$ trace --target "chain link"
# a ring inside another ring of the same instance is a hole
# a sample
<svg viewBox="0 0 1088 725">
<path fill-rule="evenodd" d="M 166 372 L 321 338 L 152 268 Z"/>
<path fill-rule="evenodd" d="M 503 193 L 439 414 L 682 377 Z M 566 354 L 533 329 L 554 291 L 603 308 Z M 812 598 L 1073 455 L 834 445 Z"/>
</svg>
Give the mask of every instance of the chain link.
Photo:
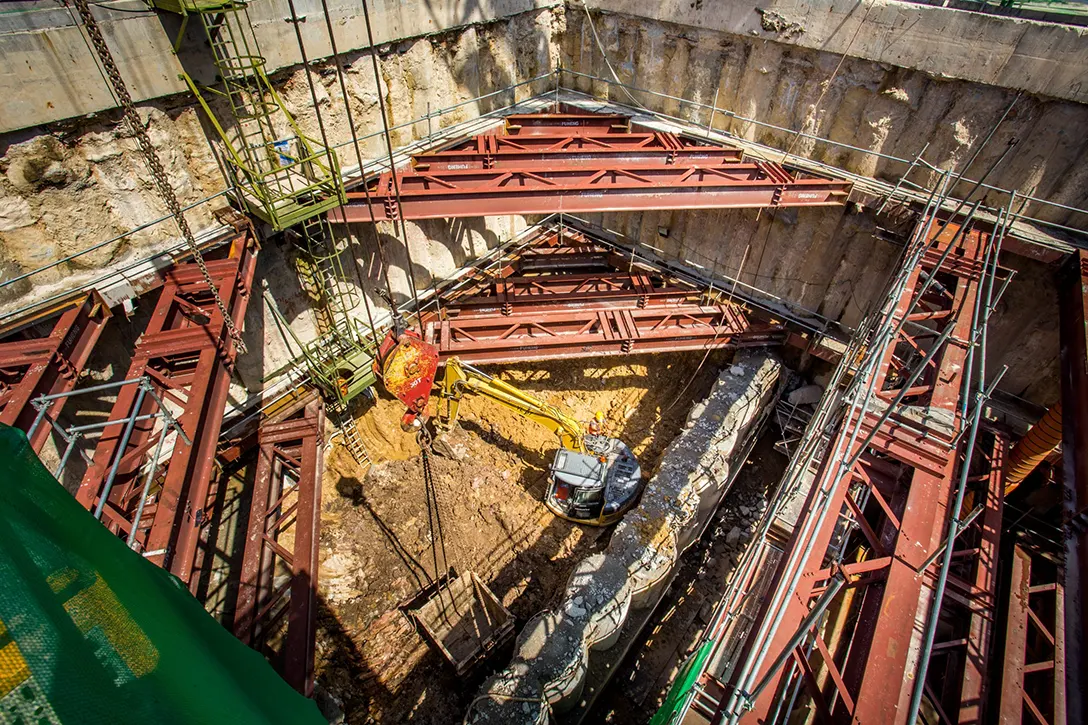
<svg viewBox="0 0 1088 725">
<path fill-rule="evenodd" d="M 229 335 L 234 341 L 239 354 L 247 352 L 242 336 L 225 305 L 211 276 L 158 155 L 153 146 L 136 109 L 132 98 L 86 0 L 72 0 L 79 14 L 133 134 L 150 168 L 152 179 L 162 200 L 174 218 L 189 249 L 194 258 L 221 314 Z"/>
</svg>

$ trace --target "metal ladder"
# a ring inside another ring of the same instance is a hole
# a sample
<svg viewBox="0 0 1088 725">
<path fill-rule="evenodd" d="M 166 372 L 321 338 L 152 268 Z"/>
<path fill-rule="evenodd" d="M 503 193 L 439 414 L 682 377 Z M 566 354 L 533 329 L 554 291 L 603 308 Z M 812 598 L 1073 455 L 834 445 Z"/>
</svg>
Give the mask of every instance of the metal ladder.
<svg viewBox="0 0 1088 725">
<path fill-rule="evenodd" d="M 372 465 L 372 461 L 366 449 L 354 417 L 351 411 L 351 403 L 337 401 L 329 403 L 327 408 L 343 436 L 345 446 L 356 462 L 367 466 Z"/>
<path fill-rule="evenodd" d="M 299 228 L 300 242 L 306 259 L 300 259 L 300 277 L 307 292 L 316 303 L 315 308 L 319 331 L 323 337 L 327 336 L 341 348 L 340 353 L 345 354 L 358 344 L 358 333 L 351 314 L 360 303 L 362 291 L 350 282 L 344 260 L 346 255 L 349 264 L 355 264 L 355 256 L 352 252 L 352 238 L 347 234 L 342 234 L 338 240 L 332 227 L 322 215 L 303 221 Z"/>
</svg>

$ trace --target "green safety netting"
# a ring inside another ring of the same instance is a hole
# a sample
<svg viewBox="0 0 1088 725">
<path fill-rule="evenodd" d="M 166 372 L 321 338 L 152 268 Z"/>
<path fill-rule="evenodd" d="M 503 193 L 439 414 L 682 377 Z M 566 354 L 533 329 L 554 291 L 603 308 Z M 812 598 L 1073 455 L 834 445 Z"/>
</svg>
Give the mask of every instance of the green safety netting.
<svg viewBox="0 0 1088 725">
<path fill-rule="evenodd" d="M 671 725 L 678 722 L 683 713 L 689 694 L 702 673 L 703 665 L 713 648 L 714 641 L 707 641 L 691 656 L 678 673 L 662 705 L 651 720 L 649 725 Z"/>
<path fill-rule="evenodd" d="M 0 424 L 0 722 L 24 725 L 123 723 L 325 723 L 315 704 L 290 688 L 258 653 L 246 647 L 211 617 L 176 578 L 142 558 L 104 528 L 43 467 L 21 431 Z"/>
</svg>

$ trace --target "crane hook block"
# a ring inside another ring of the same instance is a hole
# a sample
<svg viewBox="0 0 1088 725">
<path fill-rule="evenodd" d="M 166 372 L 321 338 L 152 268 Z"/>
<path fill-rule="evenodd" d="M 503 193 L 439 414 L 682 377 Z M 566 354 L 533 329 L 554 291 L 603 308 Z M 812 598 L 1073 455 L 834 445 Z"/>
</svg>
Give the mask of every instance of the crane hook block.
<svg viewBox="0 0 1088 725">
<path fill-rule="evenodd" d="M 379 374 L 387 391 L 403 402 L 408 408 L 401 425 L 407 430 L 419 428 L 420 424 L 419 418 L 426 417 L 427 402 L 435 380 L 439 358 L 438 347 L 425 341 L 417 334 L 406 330 L 399 335 L 388 334 L 379 347 L 378 360 L 380 367 Z"/>
</svg>

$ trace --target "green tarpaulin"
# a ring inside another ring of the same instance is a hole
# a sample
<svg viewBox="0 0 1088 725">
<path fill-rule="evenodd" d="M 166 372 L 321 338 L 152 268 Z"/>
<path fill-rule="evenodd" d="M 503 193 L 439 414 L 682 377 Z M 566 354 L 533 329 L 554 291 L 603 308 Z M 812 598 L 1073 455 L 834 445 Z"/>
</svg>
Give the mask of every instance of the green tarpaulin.
<svg viewBox="0 0 1088 725">
<path fill-rule="evenodd" d="M 142 558 L 104 528 L 43 467 L 21 431 L 0 424 L 0 723 L 32 725 L 90 723 L 157 725 L 175 723 L 325 723 L 314 703 L 291 689 L 256 651 L 250 650 L 214 621 L 176 578 Z"/>
</svg>

